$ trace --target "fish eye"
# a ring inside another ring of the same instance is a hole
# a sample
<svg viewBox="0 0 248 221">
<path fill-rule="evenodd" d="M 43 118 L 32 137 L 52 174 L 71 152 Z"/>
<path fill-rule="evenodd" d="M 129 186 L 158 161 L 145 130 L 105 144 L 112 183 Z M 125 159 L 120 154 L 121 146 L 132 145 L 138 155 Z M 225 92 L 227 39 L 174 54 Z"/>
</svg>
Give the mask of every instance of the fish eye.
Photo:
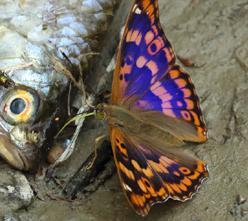
<svg viewBox="0 0 248 221">
<path fill-rule="evenodd" d="M 37 118 L 40 111 L 41 101 L 38 94 L 33 90 L 29 89 L 19 89 L 13 88 L 5 93 L 1 99 L 0 104 L 0 109 L 2 117 L 9 123 L 13 125 L 15 125 L 21 123 L 30 123 L 34 122 Z"/>
</svg>

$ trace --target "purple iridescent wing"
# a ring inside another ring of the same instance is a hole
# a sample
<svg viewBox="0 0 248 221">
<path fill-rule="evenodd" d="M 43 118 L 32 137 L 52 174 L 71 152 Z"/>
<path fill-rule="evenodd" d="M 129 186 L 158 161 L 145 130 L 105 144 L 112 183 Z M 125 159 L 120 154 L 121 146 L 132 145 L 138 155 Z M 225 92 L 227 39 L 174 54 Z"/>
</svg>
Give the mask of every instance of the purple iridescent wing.
<svg viewBox="0 0 248 221">
<path fill-rule="evenodd" d="M 162 78 L 168 71 L 175 58 L 172 48 L 169 42 L 166 38 L 160 24 L 158 14 L 158 1 L 142 1 L 136 0 L 128 18 L 117 56 L 117 62 L 113 80 L 112 93 L 112 104 L 121 104 L 129 97 L 137 97 L 142 96 L 144 92 L 149 88 L 151 84 Z"/>
<path fill-rule="evenodd" d="M 173 128 L 172 133 L 173 134 L 182 140 L 196 142 L 205 142 L 207 139 L 207 130 L 199 104 L 199 99 L 196 94 L 195 89 L 190 76 L 177 65 L 174 65 L 163 78 L 150 85 L 149 89 L 145 91 L 145 93 L 137 99 L 131 100 L 129 97 L 131 111 L 141 111 L 145 121 L 149 120 L 151 122 L 158 125 L 163 125 L 163 122 L 167 122 L 168 128 Z M 164 116 L 172 118 L 170 120 L 162 116 Z M 172 121 L 169 126 L 168 121 Z M 161 116 L 159 118 L 159 112 Z"/>
</svg>

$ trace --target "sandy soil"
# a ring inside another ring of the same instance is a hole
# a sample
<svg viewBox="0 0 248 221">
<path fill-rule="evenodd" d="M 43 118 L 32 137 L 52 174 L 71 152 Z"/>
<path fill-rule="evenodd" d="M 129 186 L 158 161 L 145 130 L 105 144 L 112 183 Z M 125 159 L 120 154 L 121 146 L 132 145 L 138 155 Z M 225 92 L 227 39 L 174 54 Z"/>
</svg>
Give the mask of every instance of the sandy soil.
<svg viewBox="0 0 248 221">
<path fill-rule="evenodd" d="M 27 207 L 23 204 L 7 211 L 20 220 L 33 220 L 88 221 L 115 220 L 122 221 L 143 220 L 198 221 L 202 220 L 209 221 L 215 220 L 222 221 L 248 220 L 248 203 L 237 202 L 237 196 L 248 197 L 248 150 L 247 146 L 248 128 L 248 107 L 247 103 L 248 83 L 248 0 L 214 0 L 210 1 L 190 0 L 160 0 L 161 22 L 167 36 L 174 46 L 176 54 L 190 59 L 199 67 L 195 68 L 186 68 L 190 73 L 202 102 L 202 106 L 209 130 L 209 142 L 190 149 L 201 159 L 208 163 L 210 177 L 193 199 L 185 203 L 167 202 L 166 204 L 153 207 L 148 217 L 141 219 L 129 207 L 120 188 L 116 174 L 99 187 L 97 191 L 86 197 L 82 194 L 76 201 L 70 202 L 45 196 L 36 197 L 31 205 Z M 103 78 L 103 73 L 114 53 L 120 29 L 131 4 L 127 1 L 123 1 L 105 40 L 102 57 L 99 62 L 99 69 L 93 71 L 89 80 L 95 90 L 97 88 L 96 83 L 100 79 L 106 89 L 110 87 L 110 77 Z M 98 124 L 82 133 L 78 146 L 79 154 L 58 169 L 57 173 L 65 177 L 73 172 L 90 150 L 92 141 L 99 132 Z M 39 190 L 43 193 L 58 187 L 44 185 L 44 189 Z M 7 170 L 2 165 L 1 170 Z"/>
</svg>

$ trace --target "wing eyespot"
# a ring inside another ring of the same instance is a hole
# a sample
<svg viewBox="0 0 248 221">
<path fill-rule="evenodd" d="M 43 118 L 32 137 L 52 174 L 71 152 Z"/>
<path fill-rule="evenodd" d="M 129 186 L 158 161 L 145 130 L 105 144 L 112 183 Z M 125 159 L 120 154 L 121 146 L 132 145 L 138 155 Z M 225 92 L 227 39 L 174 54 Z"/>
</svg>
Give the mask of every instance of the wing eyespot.
<svg viewBox="0 0 248 221">
<path fill-rule="evenodd" d="M 191 174 L 191 170 L 185 167 L 181 167 L 180 166 L 179 171 L 185 175 L 187 175 Z"/>
</svg>

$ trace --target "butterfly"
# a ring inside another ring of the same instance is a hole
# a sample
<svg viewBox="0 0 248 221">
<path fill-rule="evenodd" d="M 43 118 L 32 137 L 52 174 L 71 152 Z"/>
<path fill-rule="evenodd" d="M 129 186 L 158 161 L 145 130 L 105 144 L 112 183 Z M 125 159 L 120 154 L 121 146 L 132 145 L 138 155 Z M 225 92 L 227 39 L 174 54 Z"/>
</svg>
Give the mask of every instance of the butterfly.
<svg viewBox="0 0 248 221">
<path fill-rule="evenodd" d="M 104 105 L 104 110 L 109 126 L 112 149 L 121 185 L 129 203 L 139 215 L 145 216 L 154 204 L 165 202 L 169 199 L 185 201 L 191 198 L 208 175 L 206 163 L 177 149 L 187 141 L 201 143 L 207 141 L 207 130 L 199 104 L 199 99 L 196 93 L 195 88 L 190 77 L 179 65 L 175 64 L 175 55 L 172 48 L 163 31 L 159 19 L 158 0 L 135 0 L 125 25 L 125 29 L 118 50 L 112 86 L 112 92 L 110 104 Z"/>
</svg>

